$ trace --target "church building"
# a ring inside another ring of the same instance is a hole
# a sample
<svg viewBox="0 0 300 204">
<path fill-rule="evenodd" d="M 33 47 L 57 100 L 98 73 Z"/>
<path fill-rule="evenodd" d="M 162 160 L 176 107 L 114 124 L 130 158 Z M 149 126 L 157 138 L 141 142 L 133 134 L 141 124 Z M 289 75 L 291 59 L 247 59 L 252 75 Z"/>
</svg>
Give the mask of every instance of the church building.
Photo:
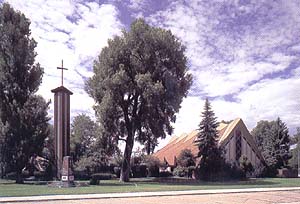
<svg viewBox="0 0 300 204">
<path fill-rule="evenodd" d="M 247 128 L 242 119 L 238 118 L 229 123 L 221 122 L 217 129 L 219 134 L 218 141 L 218 145 L 222 147 L 225 151 L 225 158 L 228 163 L 235 163 L 237 164 L 242 155 L 246 156 L 253 166 L 255 170 L 264 165 L 264 159 L 255 142 L 253 136 L 249 132 Z M 175 136 L 171 139 L 167 145 L 158 151 L 154 154 L 160 161 L 166 164 L 170 167 L 177 167 L 177 159 L 182 150 L 186 149 L 190 149 L 193 154 L 196 157 L 198 153 L 198 147 L 194 142 L 197 137 L 198 133 L 197 129 L 189 134 L 183 134 L 177 137 Z"/>
</svg>

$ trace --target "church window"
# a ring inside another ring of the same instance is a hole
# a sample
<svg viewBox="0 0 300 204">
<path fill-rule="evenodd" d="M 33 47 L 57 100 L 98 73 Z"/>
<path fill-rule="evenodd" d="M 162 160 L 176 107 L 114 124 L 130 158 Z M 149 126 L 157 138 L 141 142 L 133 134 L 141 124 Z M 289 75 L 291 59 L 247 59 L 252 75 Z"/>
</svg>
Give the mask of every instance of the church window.
<svg viewBox="0 0 300 204">
<path fill-rule="evenodd" d="M 241 145 L 241 133 L 242 132 L 238 131 L 236 133 L 236 161 L 240 161 L 238 160 L 240 159 L 242 150 Z"/>
</svg>

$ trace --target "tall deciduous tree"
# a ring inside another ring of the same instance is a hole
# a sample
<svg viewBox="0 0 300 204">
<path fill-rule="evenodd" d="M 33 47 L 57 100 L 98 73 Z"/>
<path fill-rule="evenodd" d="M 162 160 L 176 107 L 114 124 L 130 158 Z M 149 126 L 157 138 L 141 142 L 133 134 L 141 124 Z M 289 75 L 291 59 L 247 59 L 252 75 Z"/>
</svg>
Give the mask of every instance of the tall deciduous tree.
<svg viewBox="0 0 300 204">
<path fill-rule="evenodd" d="M 202 120 L 199 125 L 199 132 L 197 137 L 195 141 L 199 149 L 198 157 L 200 157 L 199 168 L 199 175 L 201 179 L 211 179 L 213 175 L 217 173 L 221 170 L 221 166 L 224 161 L 221 150 L 218 145 L 217 139 L 218 137 L 218 133 L 217 129 L 218 125 L 215 115 L 211 107 L 210 103 L 207 98 L 204 106 L 204 110 L 202 113 Z"/>
<path fill-rule="evenodd" d="M 99 57 L 95 62 L 94 67 L 94 71 L 95 75 L 88 81 L 87 88 L 88 93 L 94 98 L 97 103 L 95 107 L 96 113 L 99 120 L 107 134 L 111 135 L 119 140 L 125 141 L 124 158 L 122 165 L 121 172 L 120 181 L 129 181 L 130 165 L 130 160 L 134 143 L 136 140 L 141 141 L 147 131 L 157 138 L 161 137 L 164 138 L 166 134 L 171 134 L 173 129 L 171 123 L 175 121 L 175 113 L 179 111 L 182 100 L 186 95 L 191 83 L 191 75 L 187 73 L 187 60 L 184 54 L 184 48 L 176 37 L 168 30 L 152 27 L 146 24 L 143 20 L 140 19 L 133 22 L 129 31 L 123 31 L 122 36 L 117 36 L 108 41 L 108 46 L 103 49 Z"/>
<path fill-rule="evenodd" d="M 34 50 L 36 46 L 36 42 L 30 36 L 30 30 L 29 28 L 30 22 L 22 13 L 17 12 L 6 3 L 0 6 L 0 120 L 2 124 L 1 138 L 3 142 L 0 149 L 4 162 L 9 163 L 13 166 L 17 173 L 17 183 L 22 182 L 21 171 L 28 159 L 33 152 L 40 151 L 43 146 L 44 138 L 48 135 L 47 112 L 48 104 L 40 96 L 34 96 L 42 80 L 43 70 L 40 65 L 35 63 L 36 52 Z"/>
<path fill-rule="evenodd" d="M 288 160 L 292 157 L 289 151 L 290 144 L 290 140 L 288 130 L 285 123 L 279 118 L 274 121 L 262 121 L 258 122 L 256 127 L 252 131 L 252 135 L 256 138 L 257 144 L 262 152 L 267 164 L 270 168 L 270 169 L 274 171 L 288 164 Z"/>
<path fill-rule="evenodd" d="M 266 139 L 267 135 L 271 134 L 270 133 L 270 130 L 274 122 L 270 122 L 265 120 L 262 120 L 258 122 L 256 126 L 252 131 L 251 133 L 253 136 L 260 151 L 262 152 L 264 149 L 264 142 Z"/>
</svg>

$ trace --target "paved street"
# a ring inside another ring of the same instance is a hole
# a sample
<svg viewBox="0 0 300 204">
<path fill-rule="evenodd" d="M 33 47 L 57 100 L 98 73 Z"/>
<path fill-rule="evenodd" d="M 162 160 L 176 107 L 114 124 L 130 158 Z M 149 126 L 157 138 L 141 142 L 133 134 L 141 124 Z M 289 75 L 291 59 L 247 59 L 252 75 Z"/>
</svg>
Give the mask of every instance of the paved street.
<svg viewBox="0 0 300 204">
<path fill-rule="evenodd" d="M 153 203 L 160 204 L 158 203 L 169 204 L 189 204 L 191 203 L 218 204 L 270 204 L 274 203 L 279 204 L 300 204 L 300 191 L 288 191 L 266 192 L 240 193 L 220 194 L 194 195 L 167 196 L 155 197 L 145 197 L 123 198 L 95 199 L 74 200 L 60 201 L 62 200 L 54 201 L 32 202 L 27 202 L 31 204 L 35 203 L 44 204 L 149 204 Z M 22 204 L 28 203 L 26 202 L 22 202 Z"/>
</svg>

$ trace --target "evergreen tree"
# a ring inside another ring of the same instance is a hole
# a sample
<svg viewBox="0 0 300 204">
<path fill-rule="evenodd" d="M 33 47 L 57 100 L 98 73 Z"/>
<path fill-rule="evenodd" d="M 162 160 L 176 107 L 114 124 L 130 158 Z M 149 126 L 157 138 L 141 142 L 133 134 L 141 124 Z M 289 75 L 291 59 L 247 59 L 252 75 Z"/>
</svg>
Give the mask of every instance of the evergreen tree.
<svg viewBox="0 0 300 204">
<path fill-rule="evenodd" d="M 87 82 L 87 91 L 94 98 L 96 102 L 95 110 L 99 121 L 105 134 L 103 134 L 125 142 L 124 157 L 121 170 L 120 181 L 129 181 L 130 163 L 134 141 L 145 141 L 156 142 L 155 139 L 148 140 L 144 138 L 147 134 L 151 134 L 155 138 L 165 138 L 167 134 L 171 134 L 173 130 L 171 123 L 176 120 L 175 113 L 179 111 L 182 100 L 186 95 L 191 83 L 191 75 L 187 73 L 187 62 L 184 52 L 184 48 L 179 41 L 170 31 L 159 28 L 156 28 L 146 24 L 144 20 L 139 19 L 133 22 L 128 32 L 124 31 L 122 36 L 117 36 L 113 39 L 108 41 L 108 46 L 102 49 L 100 56 L 95 62 L 94 67 L 94 76 Z"/>
<path fill-rule="evenodd" d="M 222 150 L 219 148 L 217 139 L 218 137 L 218 133 L 217 129 L 218 125 L 215 115 L 211 107 L 210 103 L 208 99 L 206 99 L 204 107 L 204 111 L 202 113 L 202 120 L 199 125 L 199 132 L 196 140 L 195 141 L 199 149 L 198 156 L 200 160 L 198 167 L 199 175 L 201 179 L 208 180 L 212 179 L 221 169 L 221 167 L 224 161 L 222 154 Z"/>
<path fill-rule="evenodd" d="M 27 162 L 31 154 L 42 151 L 44 139 L 49 134 L 47 111 L 49 103 L 46 103 L 44 99 L 35 95 L 42 80 L 43 70 L 40 65 L 35 63 L 36 52 L 34 50 L 36 46 L 36 42 L 30 36 L 30 21 L 21 13 L 17 12 L 6 3 L 0 6 L 0 122 L 2 123 L 0 135 L 1 139 L 0 152 L 2 161 L 11 167 L 17 174 L 16 183 L 22 183 L 21 171 Z"/>
</svg>

